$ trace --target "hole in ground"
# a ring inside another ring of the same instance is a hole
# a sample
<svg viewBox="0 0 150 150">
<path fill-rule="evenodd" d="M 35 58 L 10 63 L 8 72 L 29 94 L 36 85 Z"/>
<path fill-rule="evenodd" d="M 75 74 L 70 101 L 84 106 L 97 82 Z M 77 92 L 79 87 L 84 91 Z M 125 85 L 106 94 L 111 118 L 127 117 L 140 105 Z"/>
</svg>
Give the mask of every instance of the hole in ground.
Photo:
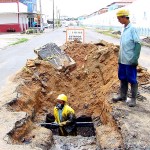
<svg viewBox="0 0 150 150">
<path fill-rule="evenodd" d="M 93 122 L 92 123 L 92 118 L 88 116 L 82 115 L 84 116 L 81 116 L 77 118 L 76 119 L 76 135 L 80 135 L 84 137 L 96 136 L 95 135 L 95 130 Z M 53 135 L 59 135 L 59 130 L 58 132 L 59 126 L 56 124 L 50 124 L 52 123 L 56 120 L 55 119 L 53 115 L 49 114 L 46 115 L 46 119 L 45 123 L 41 123 L 41 126 L 46 127 L 44 128 L 50 129 L 53 133 Z"/>
<path fill-rule="evenodd" d="M 76 150 L 83 149 L 92 150 L 90 149 L 96 150 L 96 149 L 98 150 L 98 146 L 96 144 L 95 130 L 94 125 L 92 121 L 92 118 L 88 116 L 83 115 L 77 118 L 76 119 L 76 123 L 77 131 L 76 129 L 77 135 L 75 136 L 59 136 L 58 126 L 52 125 L 47 123 L 51 123 L 54 122 L 55 119 L 53 115 L 49 114 L 47 114 L 46 117 L 46 124 L 42 123 L 44 124 L 41 125 L 48 129 L 50 129 L 53 133 L 54 137 L 53 135 L 54 143 L 51 149 L 52 150 L 56 150 L 60 149 L 65 150 L 69 150 L 73 149 Z"/>
</svg>

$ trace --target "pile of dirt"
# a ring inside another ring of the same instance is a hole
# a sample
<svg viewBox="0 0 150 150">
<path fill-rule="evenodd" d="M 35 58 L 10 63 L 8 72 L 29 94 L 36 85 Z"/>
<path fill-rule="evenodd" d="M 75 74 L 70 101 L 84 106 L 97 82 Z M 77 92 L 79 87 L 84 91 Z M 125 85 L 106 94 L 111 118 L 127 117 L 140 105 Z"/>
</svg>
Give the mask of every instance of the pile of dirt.
<svg viewBox="0 0 150 150">
<path fill-rule="evenodd" d="M 43 122 L 47 113 L 53 114 L 53 109 L 56 103 L 56 98 L 59 94 L 63 93 L 67 95 L 69 100 L 68 101 L 69 105 L 74 109 L 77 117 L 80 117 L 81 115 L 92 116 L 93 122 L 99 119 L 102 123 L 105 126 L 97 128 L 97 133 L 98 141 L 102 148 L 106 148 L 112 149 L 119 148 L 123 147 L 122 137 L 114 120 L 111 114 L 112 110 L 112 107 L 108 100 L 110 94 L 118 89 L 117 64 L 118 55 L 119 47 L 113 44 L 102 41 L 100 43 L 92 44 L 83 44 L 76 41 L 74 42 L 70 42 L 65 44 L 61 47 L 69 56 L 75 60 L 76 64 L 75 68 L 68 69 L 63 72 L 60 72 L 52 67 L 48 62 L 38 59 L 34 60 L 30 60 L 31 66 L 28 61 L 26 66 L 23 69 L 16 77 L 15 81 L 21 83 L 16 90 L 19 96 L 16 101 L 10 104 L 13 111 L 23 111 L 27 112 L 30 118 L 31 122 Z M 140 67 L 138 68 L 139 74 L 138 78 L 140 84 L 144 84 L 149 81 L 150 76 L 144 69 Z M 14 140 L 20 142 L 18 138 L 16 138 L 15 134 L 19 134 L 19 130 L 16 129 L 12 136 Z M 27 131 L 28 137 L 30 134 L 28 127 L 21 129 Z M 105 137 L 109 137 L 106 146 L 104 141 Z M 95 126 L 98 127 L 99 125 Z"/>
<path fill-rule="evenodd" d="M 105 101 L 105 97 L 110 90 L 114 83 L 118 81 L 117 76 L 117 56 L 118 48 L 112 44 L 106 43 L 103 45 L 108 44 L 105 46 L 90 44 L 83 44 L 76 42 L 71 42 L 64 45 L 63 44 L 63 48 L 69 56 L 71 56 L 76 62 L 76 67 L 71 70 L 67 70 L 63 72 L 56 71 L 47 61 L 37 60 L 40 61 L 39 65 L 35 59 L 35 65 L 31 67 L 24 67 L 22 71 L 17 75 L 16 79 L 22 80 L 22 83 L 18 89 L 18 91 L 21 95 L 17 101 L 17 105 L 12 105 L 16 110 L 20 111 L 20 110 L 28 112 L 31 116 L 32 112 L 30 107 L 36 109 L 33 111 L 40 114 L 46 111 L 53 112 L 53 108 L 56 102 L 55 100 L 58 94 L 63 93 L 67 95 L 69 99 L 68 103 L 76 110 L 76 115 L 79 116 L 83 114 L 91 116 L 95 114 L 99 113 L 100 108 L 104 105 Z M 109 119 L 105 116 L 103 118 L 103 122 L 107 123 Z M 35 101 L 39 101 L 38 102 L 35 107 Z M 42 107 L 42 110 L 38 109 Z"/>
</svg>

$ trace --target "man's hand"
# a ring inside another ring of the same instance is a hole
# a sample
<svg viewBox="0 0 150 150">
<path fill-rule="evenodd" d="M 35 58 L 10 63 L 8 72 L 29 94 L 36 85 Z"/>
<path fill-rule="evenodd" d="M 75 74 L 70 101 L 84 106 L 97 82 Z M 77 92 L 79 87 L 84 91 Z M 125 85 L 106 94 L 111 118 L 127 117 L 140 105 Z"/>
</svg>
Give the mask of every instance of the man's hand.
<svg viewBox="0 0 150 150">
<path fill-rule="evenodd" d="M 65 126 L 67 122 L 65 121 L 63 122 L 62 122 L 58 125 L 61 126 Z"/>
</svg>

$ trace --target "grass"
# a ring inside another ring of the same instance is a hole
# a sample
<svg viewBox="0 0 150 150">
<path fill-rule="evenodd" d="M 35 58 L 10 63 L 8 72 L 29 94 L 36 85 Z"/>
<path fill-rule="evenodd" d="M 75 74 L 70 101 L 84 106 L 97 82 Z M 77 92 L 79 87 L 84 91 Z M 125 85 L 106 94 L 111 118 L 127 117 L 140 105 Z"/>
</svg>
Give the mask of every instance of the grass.
<svg viewBox="0 0 150 150">
<path fill-rule="evenodd" d="M 26 38 L 20 38 L 22 39 L 17 39 L 19 40 L 9 45 L 15 45 L 26 42 L 29 40 Z"/>
<path fill-rule="evenodd" d="M 112 32 L 111 34 L 112 30 L 108 30 L 104 31 L 105 30 L 100 30 L 96 29 L 96 32 L 109 36 L 120 39 L 120 35 L 112 34 Z"/>
</svg>

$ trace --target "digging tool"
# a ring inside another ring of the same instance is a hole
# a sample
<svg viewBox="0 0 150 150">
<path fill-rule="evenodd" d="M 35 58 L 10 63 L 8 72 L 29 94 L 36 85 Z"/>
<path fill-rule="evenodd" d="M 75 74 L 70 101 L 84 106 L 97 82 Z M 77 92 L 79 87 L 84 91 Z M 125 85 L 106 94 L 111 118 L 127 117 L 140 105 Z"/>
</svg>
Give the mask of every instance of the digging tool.
<svg viewBox="0 0 150 150">
<path fill-rule="evenodd" d="M 55 129 L 53 128 L 58 128 L 59 126 L 59 124 L 53 122 L 51 123 L 41 123 L 38 125 L 45 127 L 52 128 Z"/>
<path fill-rule="evenodd" d="M 76 122 L 76 126 L 79 127 L 93 127 L 93 122 Z"/>
<path fill-rule="evenodd" d="M 76 122 L 76 127 L 93 127 L 93 122 Z M 59 124 L 55 123 L 41 123 L 38 125 L 45 126 L 47 125 L 49 129 L 50 128 L 56 128 L 60 127 Z"/>
</svg>

